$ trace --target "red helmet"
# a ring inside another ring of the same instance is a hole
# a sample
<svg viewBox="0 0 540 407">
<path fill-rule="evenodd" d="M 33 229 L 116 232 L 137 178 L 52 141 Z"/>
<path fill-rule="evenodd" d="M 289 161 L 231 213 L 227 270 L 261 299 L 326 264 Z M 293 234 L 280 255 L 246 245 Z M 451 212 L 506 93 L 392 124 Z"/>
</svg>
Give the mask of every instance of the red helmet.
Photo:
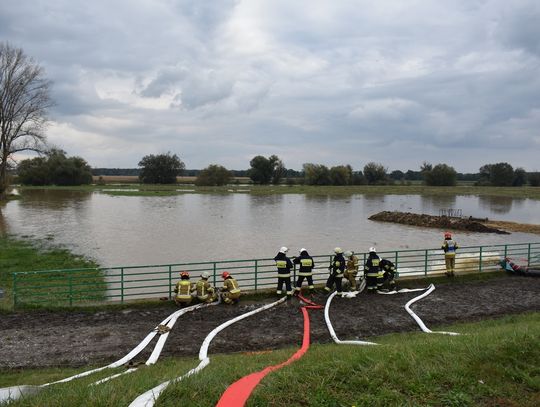
<svg viewBox="0 0 540 407">
<path fill-rule="evenodd" d="M 181 278 L 189 278 L 189 273 L 186 271 L 182 271 L 180 274 Z"/>
<path fill-rule="evenodd" d="M 230 278 L 230 273 L 225 271 L 225 272 L 222 273 L 221 277 L 224 279 L 228 278 L 229 276 Z"/>
<path fill-rule="evenodd" d="M 448 238 L 449 240 L 452 236 L 450 232 L 446 232 L 445 231 L 444 236 L 446 240 Z"/>
</svg>

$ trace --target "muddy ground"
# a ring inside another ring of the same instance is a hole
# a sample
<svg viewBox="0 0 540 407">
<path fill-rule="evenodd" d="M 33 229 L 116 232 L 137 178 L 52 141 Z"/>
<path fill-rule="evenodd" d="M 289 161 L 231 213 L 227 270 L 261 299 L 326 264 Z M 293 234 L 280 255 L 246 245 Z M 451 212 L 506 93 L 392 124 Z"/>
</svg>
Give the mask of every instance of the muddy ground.
<svg viewBox="0 0 540 407">
<path fill-rule="evenodd" d="M 123 356 L 139 343 L 154 327 L 176 309 L 171 303 L 158 308 L 92 312 L 27 312 L 0 315 L 0 368 L 27 368 L 32 367 L 97 365 L 114 361 Z M 413 305 L 413 309 L 430 328 L 459 321 L 472 321 L 529 311 L 540 311 L 540 278 L 507 276 L 479 282 L 453 282 L 438 285 L 433 293 Z M 363 339 L 394 332 L 419 331 L 419 327 L 404 309 L 405 303 L 420 293 L 406 293 L 395 295 L 370 295 L 362 292 L 356 299 L 334 298 L 330 311 L 331 319 L 339 339 Z M 259 351 L 301 345 L 303 325 L 298 299 L 294 298 L 286 303 L 237 323 L 227 328 L 214 339 L 208 354 L 217 353 Z M 234 306 L 218 305 L 188 313 L 179 318 L 165 346 L 162 357 L 177 355 L 197 355 L 202 342 L 209 332 L 223 322 L 263 304 L 244 301 Z M 310 310 L 312 343 L 330 343 L 331 339 L 325 324 L 322 310 Z M 316 302 L 324 304 L 326 297 L 321 292 L 313 296 Z M 151 350 L 140 355 L 136 361 L 145 361 Z M 412 286 L 403 282 L 400 287 Z"/>
</svg>

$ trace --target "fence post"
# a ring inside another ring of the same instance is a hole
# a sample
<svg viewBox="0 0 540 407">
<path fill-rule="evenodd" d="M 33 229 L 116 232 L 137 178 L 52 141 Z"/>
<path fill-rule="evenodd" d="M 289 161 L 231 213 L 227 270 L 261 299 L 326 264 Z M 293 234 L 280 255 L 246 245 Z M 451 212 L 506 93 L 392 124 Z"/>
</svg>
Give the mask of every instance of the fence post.
<svg viewBox="0 0 540 407">
<path fill-rule="evenodd" d="M 124 269 L 122 266 L 121 271 L 121 303 L 125 302 L 124 301 Z"/>
<path fill-rule="evenodd" d="M 17 307 L 18 300 L 17 289 L 17 272 L 14 272 L 13 275 L 13 309 L 16 309 Z"/>
<path fill-rule="evenodd" d="M 397 273 L 397 276 L 395 277 L 399 277 L 399 270 L 398 272 L 399 268 L 398 266 L 399 262 L 398 258 L 399 254 L 399 251 L 396 251 L 395 254 L 395 269 Z"/>
<path fill-rule="evenodd" d="M 504 250 L 504 257 L 506 258 L 508 255 L 508 247 L 505 243 Z"/>
<path fill-rule="evenodd" d="M 479 255 L 479 272 L 482 272 L 482 262 L 483 246 L 480 246 Z"/>
<path fill-rule="evenodd" d="M 72 276 L 72 272 L 69 272 L 69 280 L 68 278 L 69 284 L 69 305 L 72 306 L 73 304 L 73 285 Z"/>
<path fill-rule="evenodd" d="M 216 270 L 217 270 L 216 266 L 216 262 L 214 262 L 213 265 L 213 284 L 215 288 L 216 286 Z"/>
<path fill-rule="evenodd" d="M 168 266 L 169 278 L 169 286 L 168 293 L 169 291 L 168 297 L 170 301 L 172 297 L 172 266 L 170 265 Z"/>
<path fill-rule="evenodd" d="M 424 273 L 427 278 L 428 259 L 428 251 L 426 248 L 425 253 L 425 258 Z"/>
<path fill-rule="evenodd" d="M 255 260 L 255 271 L 254 269 L 255 275 L 255 291 L 257 291 L 258 283 L 258 260 Z"/>
<path fill-rule="evenodd" d="M 527 263 L 527 267 L 530 267 L 531 250 L 531 243 L 528 243 L 528 248 Z"/>
</svg>

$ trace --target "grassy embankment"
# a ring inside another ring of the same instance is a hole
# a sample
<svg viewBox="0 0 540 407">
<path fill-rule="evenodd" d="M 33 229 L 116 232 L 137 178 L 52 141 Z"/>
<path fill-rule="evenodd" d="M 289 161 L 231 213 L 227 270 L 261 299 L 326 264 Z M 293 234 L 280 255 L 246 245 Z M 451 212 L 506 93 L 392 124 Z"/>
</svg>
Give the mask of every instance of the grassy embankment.
<svg viewBox="0 0 540 407">
<path fill-rule="evenodd" d="M 68 250 L 60 248 L 52 248 L 45 243 L 31 240 L 22 240 L 7 236 L 0 236 L 0 286 L 4 291 L 4 298 L 0 299 L 0 311 L 11 310 L 13 305 L 13 280 L 12 273 L 17 272 L 41 270 L 73 269 L 86 268 L 97 268 L 97 263 L 83 257 L 74 255 Z M 64 287 L 54 287 L 55 281 L 57 286 L 59 281 L 65 281 L 70 274 L 66 272 L 59 272 L 51 276 L 45 281 L 37 275 L 26 277 L 20 288 L 24 290 L 26 298 L 19 298 L 24 303 L 33 296 L 31 290 L 24 289 L 24 286 L 47 284 L 51 286 L 48 291 L 48 297 L 31 299 L 38 301 L 46 300 L 48 306 L 54 306 L 56 297 L 69 295 Z M 104 294 L 105 284 L 99 270 L 91 270 L 73 276 L 73 285 L 84 283 L 90 285 L 97 291 L 92 294 L 98 298 Z M 60 303 L 65 304 L 64 298 Z"/>
<path fill-rule="evenodd" d="M 382 346 L 368 347 L 337 345 L 314 345 L 302 359 L 278 371 L 269 374 L 256 389 L 249 401 L 248 406 L 409 406 L 426 405 L 449 406 L 540 406 L 540 348 L 537 341 L 540 336 L 540 313 L 532 313 L 476 323 L 462 324 L 439 328 L 468 334 L 456 337 L 418 333 L 396 334 L 375 338 Z M 11 404 L 17 406 L 69 405 L 74 406 L 127 406 L 137 395 L 166 380 L 184 374 L 199 363 L 195 358 L 167 359 L 151 367 L 142 367 L 136 372 L 95 387 L 87 384 L 114 372 L 101 372 L 91 377 L 47 388 L 37 395 Z M 211 356 L 211 364 L 200 373 L 171 386 L 163 393 L 158 406 L 205 406 L 214 405 L 228 385 L 245 375 L 286 360 L 296 349 L 255 353 Z M 56 369 L 13 371 L 0 371 L 0 387 L 22 384 L 39 384 L 65 377 L 88 368 L 79 369 Z"/>
<path fill-rule="evenodd" d="M 199 187 L 192 185 L 181 184 L 167 185 L 133 184 L 122 183 L 120 184 L 111 184 L 64 187 L 51 186 L 47 187 L 37 187 L 23 186 L 18 188 L 22 190 L 41 189 L 49 189 L 87 191 L 98 191 L 112 195 L 133 196 L 168 196 L 189 193 L 247 193 L 259 195 L 284 194 L 300 194 L 317 195 L 348 196 L 353 194 L 380 195 L 394 194 L 399 195 L 425 195 L 432 196 L 471 195 L 518 198 L 540 199 L 540 187 L 492 187 L 465 185 L 460 185 L 452 187 L 430 187 L 419 184 L 405 185 L 400 184 L 375 186 L 371 185 L 345 186 L 319 186 L 297 185 L 237 185 L 233 184 L 220 187 Z"/>
</svg>

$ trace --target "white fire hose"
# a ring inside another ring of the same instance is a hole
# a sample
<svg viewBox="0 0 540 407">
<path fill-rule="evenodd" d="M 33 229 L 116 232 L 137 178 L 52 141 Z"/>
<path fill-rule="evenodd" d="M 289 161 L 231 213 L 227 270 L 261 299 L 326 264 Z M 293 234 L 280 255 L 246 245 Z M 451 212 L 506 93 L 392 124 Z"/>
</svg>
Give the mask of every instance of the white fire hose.
<svg viewBox="0 0 540 407">
<path fill-rule="evenodd" d="M 284 297 L 279 300 L 236 317 L 220 325 L 209 333 L 204 340 L 199 353 L 199 358 L 200 362 L 198 366 L 179 377 L 160 384 L 137 397 L 128 407 L 152 407 L 161 393 L 161 392 L 165 390 L 169 384 L 176 383 L 184 379 L 197 373 L 206 367 L 210 362 L 208 355 L 208 349 L 211 342 L 218 333 L 229 326 L 237 322 L 250 316 L 273 307 L 285 301 L 287 297 Z"/>
</svg>

